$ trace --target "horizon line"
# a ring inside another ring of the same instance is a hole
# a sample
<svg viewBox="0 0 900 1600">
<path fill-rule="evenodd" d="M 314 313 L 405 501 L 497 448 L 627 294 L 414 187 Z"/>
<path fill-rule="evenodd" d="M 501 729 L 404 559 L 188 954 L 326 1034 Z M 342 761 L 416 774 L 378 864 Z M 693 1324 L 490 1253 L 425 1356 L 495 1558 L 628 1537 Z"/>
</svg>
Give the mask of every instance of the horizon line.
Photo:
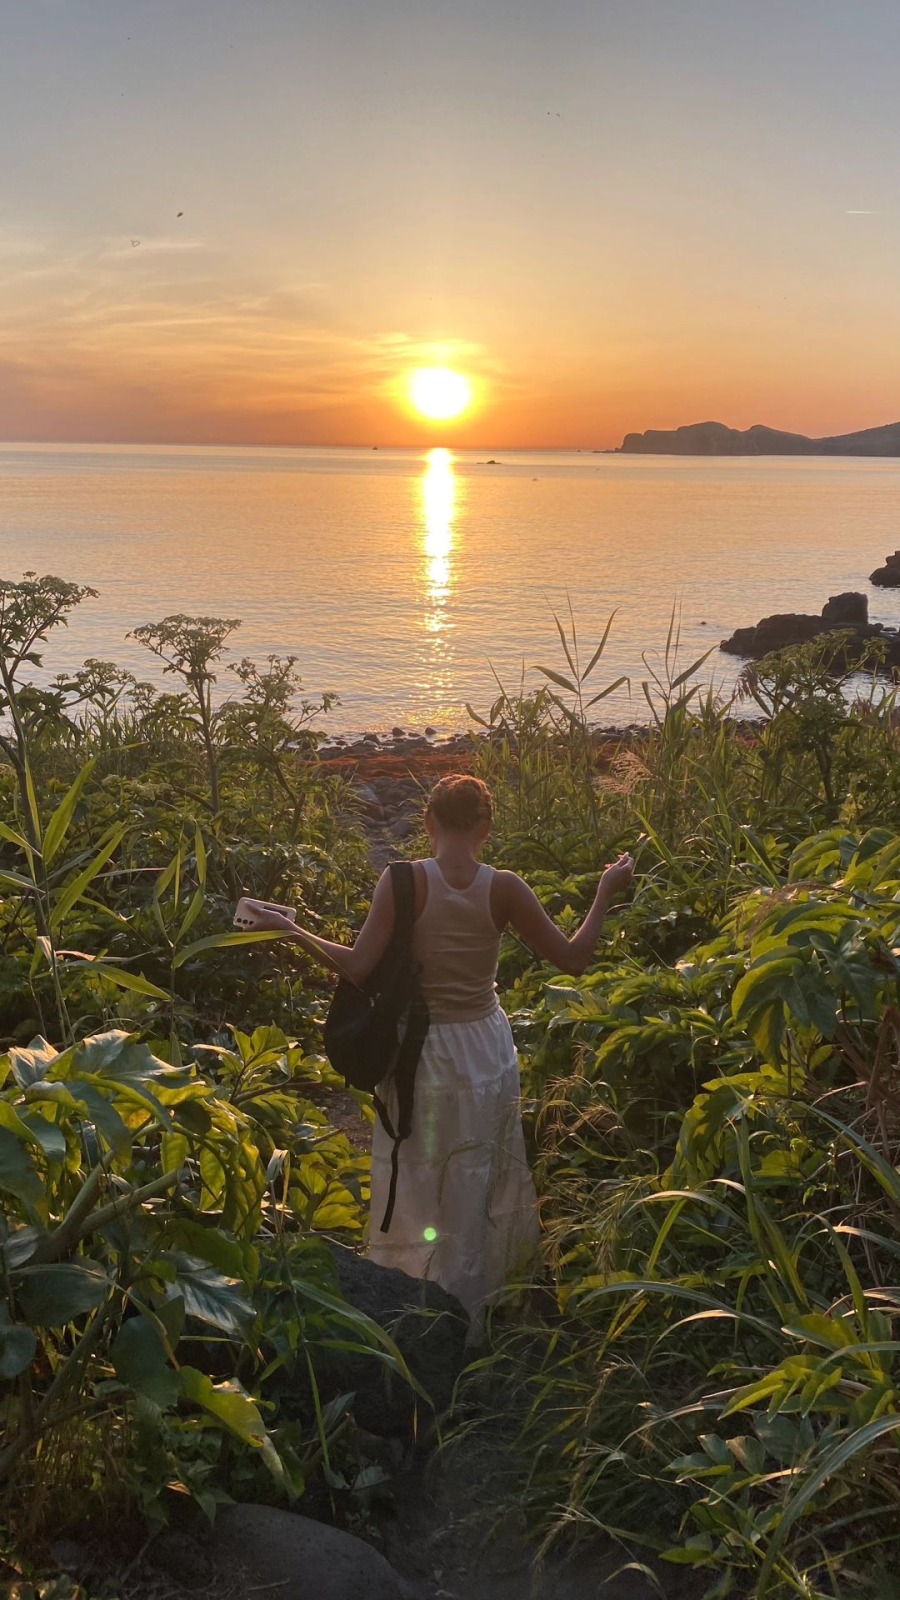
<svg viewBox="0 0 900 1600">
<path fill-rule="evenodd" d="M 118 448 L 251 449 L 336 449 L 357 449 L 375 452 L 382 450 L 420 450 L 443 449 L 459 453 L 490 450 L 555 452 L 613 454 L 623 453 L 620 446 L 568 445 L 541 444 L 532 442 L 505 445 L 480 443 L 461 445 L 437 442 L 414 444 L 406 444 L 383 441 L 377 444 L 362 441 L 337 443 L 320 441 L 296 442 L 160 440 L 138 439 L 127 440 L 105 439 L 88 440 L 80 439 L 1 438 L 0 448 L 11 447 Z"/>
</svg>

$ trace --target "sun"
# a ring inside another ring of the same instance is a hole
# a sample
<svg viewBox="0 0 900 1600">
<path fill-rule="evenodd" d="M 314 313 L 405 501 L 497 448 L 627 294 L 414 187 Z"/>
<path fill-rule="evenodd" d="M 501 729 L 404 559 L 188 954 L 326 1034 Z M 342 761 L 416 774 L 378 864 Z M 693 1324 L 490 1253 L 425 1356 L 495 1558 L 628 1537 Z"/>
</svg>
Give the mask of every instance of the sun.
<svg viewBox="0 0 900 1600">
<path fill-rule="evenodd" d="M 473 392 L 470 380 L 461 373 L 442 367 L 417 369 L 409 377 L 409 397 L 412 405 L 419 414 L 430 420 L 443 421 L 457 418 L 471 405 Z"/>
</svg>

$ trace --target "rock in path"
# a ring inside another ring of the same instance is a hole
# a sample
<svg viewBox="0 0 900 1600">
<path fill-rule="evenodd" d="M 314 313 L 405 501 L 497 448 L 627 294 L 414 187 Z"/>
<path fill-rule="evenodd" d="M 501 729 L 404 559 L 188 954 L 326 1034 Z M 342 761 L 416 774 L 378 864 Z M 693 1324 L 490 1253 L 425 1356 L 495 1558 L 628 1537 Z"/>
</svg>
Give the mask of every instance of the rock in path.
<svg viewBox="0 0 900 1600">
<path fill-rule="evenodd" d="M 294 1513 L 260 1505 L 234 1505 L 219 1513 L 211 1535 L 214 1558 L 220 1573 L 233 1577 L 236 1569 L 244 1574 L 249 1591 L 266 1591 L 278 1600 L 419 1600 L 427 1591 L 404 1580 L 378 1551 L 353 1535 Z"/>
<path fill-rule="evenodd" d="M 434 1282 L 415 1279 L 398 1270 L 369 1261 L 334 1243 L 331 1248 L 342 1293 L 347 1301 L 389 1333 L 399 1349 L 414 1379 L 421 1385 L 437 1415 L 450 1405 L 453 1389 L 464 1364 L 468 1316 L 456 1298 Z M 336 1382 L 338 1392 L 355 1391 L 354 1414 L 361 1427 L 381 1437 L 403 1435 L 412 1423 L 417 1410 L 422 1413 L 423 1401 L 377 1357 L 346 1351 L 338 1353 L 325 1352 L 316 1360 L 320 1383 L 329 1388 Z"/>
</svg>

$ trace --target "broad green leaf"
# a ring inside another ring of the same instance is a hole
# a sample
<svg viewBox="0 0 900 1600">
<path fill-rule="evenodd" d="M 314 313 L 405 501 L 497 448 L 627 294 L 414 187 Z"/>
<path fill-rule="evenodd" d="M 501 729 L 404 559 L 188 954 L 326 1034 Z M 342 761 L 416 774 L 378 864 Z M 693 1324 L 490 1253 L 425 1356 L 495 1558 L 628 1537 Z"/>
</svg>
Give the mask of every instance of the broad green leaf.
<svg viewBox="0 0 900 1600">
<path fill-rule="evenodd" d="M 535 669 L 541 673 L 558 686 L 573 694 L 577 694 L 577 688 L 575 683 L 571 681 L 561 674 L 552 669 L 536 664 Z"/>
<path fill-rule="evenodd" d="M 266 1430 L 258 1407 L 236 1381 L 227 1381 L 216 1384 L 205 1374 L 192 1367 L 182 1367 L 180 1376 L 183 1395 L 203 1408 L 237 1438 L 260 1452 L 274 1478 L 282 1485 L 286 1483 L 284 1467 Z"/>
<path fill-rule="evenodd" d="M 33 1257 L 36 1251 L 47 1235 L 45 1229 L 32 1226 L 16 1228 L 8 1234 L 0 1250 L 5 1271 L 10 1272 L 23 1265 Z"/>
<path fill-rule="evenodd" d="M 123 1030 L 111 1030 L 105 1033 L 90 1036 L 77 1046 L 72 1058 L 73 1076 L 88 1074 L 104 1077 L 113 1082 L 141 1085 L 168 1080 L 182 1080 L 183 1071 L 156 1057 L 147 1045 L 139 1041 L 136 1036 Z"/>
<path fill-rule="evenodd" d="M 765 1471 L 766 1461 L 765 1449 L 760 1440 L 751 1434 L 731 1437 L 727 1441 L 729 1450 L 735 1458 L 748 1472 L 758 1477 Z"/>
<path fill-rule="evenodd" d="M 22 1091 L 32 1083 L 37 1083 L 40 1078 L 45 1078 L 54 1061 L 58 1061 L 59 1053 L 39 1035 L 26 1048 L 16 1045 L 10 1052 L 10 1064 L 15 1079 Z"/>
<path fill-rule="evenodd" d="M 46 1212 L 46 1198 L 43 1184 L 33 1164 L 28 1148 L 21 1138 L 7 1128 L 0 1125 L 0 1189 L 16 1196 L 35 1212 L 42 1214 Z"/>
<path fill-rule="evenodd" d="M 199 1170 L 202 1183 L 201 1208 L 205 1211 L 211 1210 L 220 1211 L 224 1208 L 227 1177 L 224 1165 L 216 1148 L 209 1143 L 205 1143 L 201 1151 L 199 1163 Z"/>
<path fill-rule="evenodd" d="M 670 690 L 678 689 L 693 676 L 710 656 L 715 647 L 711 647 L 672 680 L 669 686 Z"/>
<path fill-rule="evenodd" d="M 83 1104 L 81 1099 L 76 1097 L 63 1082 L 50 1082 L 45 1079 L 39 1079 L 23 1091 L 22 1099 L 26 1105 L 37 1105 L 44 1104 L 68 1111 L 83 1112 Z"/>
<path fill-rule="evenodd" d="M 798 1337 L 831 1350 L 847 1349 L 858 1343 L 853 1326 L 846 1318 L 830 1316 L 820 1312 L 812 1312 L 795 1318 L 786 1331 Z"/>
<path fill-rule="evenodd" d="M 100 1305 L 113 1286 L 98 1263 L 86 1260 L 78 1263 L 73 1262 L 23 1267 L 17 1275 L 17 1295 L 28 1322 L 47 1328 L 59 1328 Z"/>
<path fill-rule="evenodd" d="M 173 965 L 178 968 L 197 955 L 209 950 L 245 945 L 286 937 L 282 930 L 257 932 L 227 933 L 208 936 L 191 944 L 178 952 Z"/>
<path fill-rule="evenodd" d="M 197 871 L 198 885 L 178 931 L 176 943 L 180 944 L 202 911 L 205 901 L 205 891 L 207 864 L 207 857 L 203 836 L 198 826 L 195 832 L 195 855 Z"/>
<path fill-rule="evenodd" d="M 606 698 L 612 694 L 624 684 L 631 684 L 628 675 L 621 675 L 614 680 L 597 693 L 586 703 L 585 710 L 589 709 L 600 701 Z"/>
<path fill-rule="evenodd" d="M 221 1229 L 198 1222 L 188 1217 L 176 1216 L 167 1224 L 166 1235 L 167 1245 L 189 1257 L 209 1263 L 226 1281 L 239 1282 L 243 1280 L 248 1269 L 255 1271 L 258 1265 L 257 1253 L 253 1247 L 236 1241 Z"/>
<path fill-rule="evenodd" d="M 32 1136 L 40 1146 L 49 1161 L 59 1164 L 65 1160 L 67 1152 L 67 1142 L 62 1128 L 36 1111 L 28 1109 L 22 1119 Z"/>
<path fill-rule="evenodd" d="M 0 1129 L 5 1129 L 25 1144 L 38 1144 L 39 1142 L 24 1120 L 19 1115 L 8 1100 L 0 1099 Z"/>
<path fill-rule="evenodd" d="M 30 858 L 31 852 L 31 848 L 27 840 L 20 834 L 1 821 L 0 824 L 0 837 L 15 845 L 16 847 L 22 849 Z"/>
<path fill-rule="evenodd" d="M 183 1296 L 179 1293 L 169 1293 L 169 1298 L 154 1307 L 154 1314 L 163 1328 L 170 1349 L 174 1350 L 183 1334 L 185 1322 L 185 1310 Z"/>
<path fill-rule="evenodd" d="M 128 1319 L 122 1325 L 110 1349 L 110 1357 L 115 1371 L 121 1382 L 162 1410 L 176 1403 L 182 1388 L 180 1376 L 171 1366 L 157 1331 L 146 1317 L 140 1315 Z"/>
<path fill-rule="evenodd" d="M 566 659 L 573 676 L 577 674 L 576 662 L 570 647 L 560 620 L 554 611 L 553 617 Z M 577 640 L 573 621 L 573 647 L 577 649 Z"/>
<path fill-rule="evenodd" d="M 37 1351 L 37 1341 L 32 1330 L 25 1325 L 11 1321 L 5 1306 L 0 1305 L 0 1381 L 8 1381 L 16 1377 L 29 1366 Z"/>
<path fill-rule="evenodd" d="M 170 993 L 154 984 L 139 973 L 135 973 L 112 962 L 99 957 L 84 957 L 79 962 L 66 962 L 66 968 L 77 965 L 87 966 L 91 972 L 104 977 L 122 989 L 167 1003 L 171 1001 Z"/>
<path fill-rule="evenodd" d="M 86 868 L 63 887 L 58 895 L 54 897 L 51 909 L 51 926 L 55 932 L 59 930 L 68 914 L 117 849 L 125 833 L 125 824 L 119 824 L 109 831 L 94 858 Z"/>
<path fill-rule="evenodd" d="M 195 831 L 195 854 L 198 882 L 201 887 L 205 886 L 207 874 L 207 852 L 202 832 L 198 825 Z"/>
<path fill-rule="evenodd" d="M 96 1130 L 101 1135 L 115 1155 L 120 1157 L 126 1155 L 131 1146 L 132 1136 L 130 1129 L 112 1102 L 110 1096 L 94 1083 L 80 1080 L 78 1084 L 79 1095 Z"/>
<path fill-rule="evenodd" d="M 96 765 L 96 759 L 92 758 L 83 767 L 50 819 L 44 833 L 42 852 L 45 864 L 49 867 L 65 840 L 80 797 Z"/>
<path fill-rule="evenodd" d="M 162 910 L 161 899 L 172 883 L 180 867 L 181 857 L 181 851 L 179 847 L 179 851 L 160 874 L 155 885 L 152 903 L 152 909 L 154 917 L 164 937 L 168 938 L 166 923 Z"/>
<path fill-rule="evenodd" d="M 194 1098 L 179 1100 L 174 1106 L 173 1111 L 175 1124 L 195 1137 L 204 1138 L 210 1133 L 213 1123 L 211 1112 L 201 1099 Z"/>
<path fill-rule="evenodd" d="M 29 894 L 34 893 L 34 886 L 31 880 L 19 874 L 12 872 L 7 869 L 0 869 L 0 885 L 18 889 Z"/>
<path fill-rule="evenodd" d="M 39 972 L 43 960 L 47 965 L 51 970 L 55 964 L 55 954 L 52 942 L 49 938 L 43 935 L 38 935 L 35 940 L 34 950 L 30 966 L 29 977 L 33 980 Z"/>
<path fill-rule="evenodd" d="M 710 1567 L 717 1563 L 718 1558 L 713 1552 L 711 1539 L 703 1543 L 703 1537 L 693 1536 L 686 1545 L 669 1547 L 661 1552 L 660 1559 L 672 1564 L 691 1566 L 699 1568 Z"/>
<path fill-rule="evenodd" d="M 613 609 L 608 619 L 601 639 L 588 664 L 581 676 L 582 685 L 591 674 L 604 652 L 617 610 Z"/>
<path fill-rule="evenodd" d="M 26 802 L 30 816 L 33 834 L 37 841 L 41 839 L 42 831 L 40 814 L 38 806 L 31 764 L 26 755 L 24 770 Z"/>
<path fill-rule="evenodd" d="M 205 890 L 202 885 L 195 891 L 178 931 L 177 938 L 178 944 L 185 937 L 201 913 L 205 903 Z"/>
<path fill-rule="evenodd" d="M 174 1255 L 177 1287 L 183 1296 L 186 1314 L 223 1331 L 235 1338 L 243 1338 L 254 1319 L 254 1309 L 243 1292 L 243 1285 L 236 1279 L 226 1276 L 205 1260 L 179 1252 Z"/>
</svg>

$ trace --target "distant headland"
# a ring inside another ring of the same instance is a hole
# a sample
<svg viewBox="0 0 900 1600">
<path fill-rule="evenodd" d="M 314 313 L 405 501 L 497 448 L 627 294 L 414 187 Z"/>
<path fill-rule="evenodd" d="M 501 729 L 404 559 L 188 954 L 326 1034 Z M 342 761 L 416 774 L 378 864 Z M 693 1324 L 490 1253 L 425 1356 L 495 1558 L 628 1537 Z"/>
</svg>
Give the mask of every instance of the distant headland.
<svg viewBox="0 0 900 1600">
<path fill-rule="evenodd" d="M 758 425 L 742 431 L 711 421 L 679 427 L 673 430 L 651 430 L 626 435 L 618 453 L 719 456 L 776 455 L 900 457 L 900 421 L 844 435 L 815 438 Z"/>
</svg>

